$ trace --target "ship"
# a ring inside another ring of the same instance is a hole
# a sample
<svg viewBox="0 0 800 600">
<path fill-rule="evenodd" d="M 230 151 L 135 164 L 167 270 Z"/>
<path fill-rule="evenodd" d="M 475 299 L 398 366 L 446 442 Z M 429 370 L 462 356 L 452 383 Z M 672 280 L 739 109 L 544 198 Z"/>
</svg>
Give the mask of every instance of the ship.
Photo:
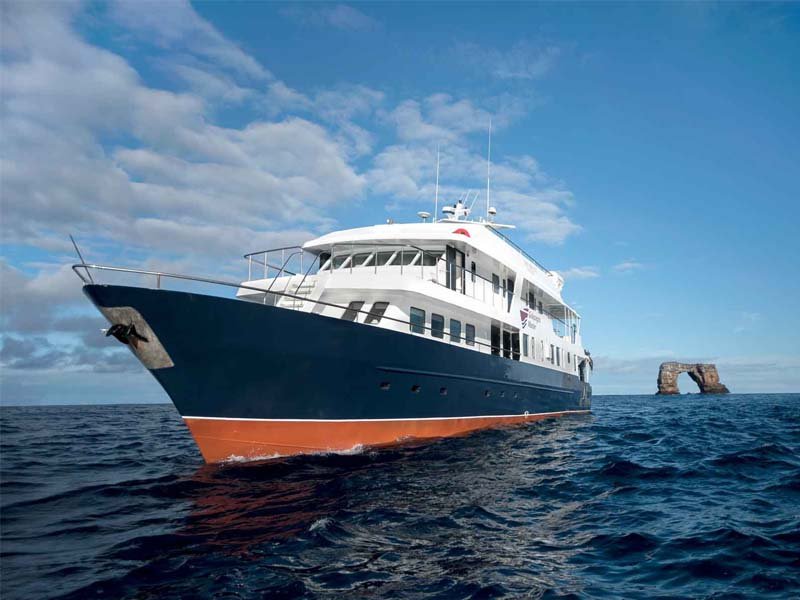
<svg viewBox="0 0 800 600">
<path fill-rule="evenodd" d="M 83 291 L 110 324 L 105 332 L 127 346 L 164 389 L 187 426 L 206 463 L 264 459 L 302 454 L 342 452 L 466 434 L 484 428 L 515 425 L 590 412 L 592 357 L 582 344 L 580 315 L 562 299 L 563 277 L 540 264 L 502 232 L 513 227 L 496 222 L 496 209 L 488 208 L 485 215 L 474 219 L 464 201 L 445 206 L 439 218 L 423 211 L 418 222 L 382 224 L 332 232 L 300 245 L 246 253 L 248 276 L 243 282 L 81 262 L 72 267 L 84 282 Z M 120 285 L 125 276 L 138 276 L 136 285 Z M 96 281 L 113 272 L 113 284 Z M 200 284 L 202 292 L 186 288 Z"/>
</svg>

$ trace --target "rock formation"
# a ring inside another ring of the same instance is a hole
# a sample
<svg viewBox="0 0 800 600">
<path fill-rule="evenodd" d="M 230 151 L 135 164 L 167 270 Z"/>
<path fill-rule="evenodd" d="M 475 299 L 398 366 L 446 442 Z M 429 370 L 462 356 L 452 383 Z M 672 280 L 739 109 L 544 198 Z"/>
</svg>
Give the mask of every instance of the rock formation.
<svg viewBox="0 0 800 600">
<path fill-rule="evenodd" d="M 691 379 L 696 382 L 702 394 L 720 394 L 729 393 L 728 388 L 719 381 L 719 375 L 715 364 L 692 364 L 673 362 L 663 362 L 660 367 L 657 382 L 659 395 L 671 395 L 680 393 L 677 383 L 678 376 L 683 372 L 687 372 Z"/>
</svg>

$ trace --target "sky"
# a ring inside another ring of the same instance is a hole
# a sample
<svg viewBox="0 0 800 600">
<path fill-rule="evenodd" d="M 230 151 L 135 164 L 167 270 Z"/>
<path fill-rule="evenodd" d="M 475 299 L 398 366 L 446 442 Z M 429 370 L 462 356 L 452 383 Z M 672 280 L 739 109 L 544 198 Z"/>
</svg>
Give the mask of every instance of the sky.
<svg viewBox="0 0 800 600">
<path fill-rule="evenodd" d="M 73 234 L 90 262 L 178 271 L 236 281 L 246 277 L 245 252 L 298 243 L 331 230 L 415 219 L 416 211 L 433 209 L 436 149 L 441 151 L 440 199 L 453 201 L 468 189 L 484 190 L 488 123 L 492 121 L 492 199 L 501 221 L 517 225 L 511 236 L 540 262 L 566 276 L 564 298 L 581 313 L 584 344 L 595 358 L 595 394 L 654 393 L 659 363 L 668 360 L 715 362 L 727 387 L 742 393 L 800 391 L 800 243 L 798 235 L 800 180 L 800 4 L 740 3 L 301 3 L 2 2 L 0 137 L 0 404 L 167 402 L 166 394 L 125 349 L 99 331 L 106 324 L 81 293 L 68 234 Z M 683 391 L 697 391 L 685 374 L 680 381 Z"/>
</svg>

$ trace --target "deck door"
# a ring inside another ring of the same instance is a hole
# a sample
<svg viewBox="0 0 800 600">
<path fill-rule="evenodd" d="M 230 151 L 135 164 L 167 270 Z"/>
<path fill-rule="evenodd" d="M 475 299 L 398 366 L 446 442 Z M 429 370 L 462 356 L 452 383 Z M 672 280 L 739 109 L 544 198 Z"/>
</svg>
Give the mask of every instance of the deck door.
<svg viewBox="0 0 800 600">
<path fill-rule="evenodd" d="M 465 279 L 464 275 L 465 259 L 465 254 L 451 246 L 447 246 L 446 250 L 447 272 L 447 285 L 450 289 L 465 293 Z"/>
</svg>

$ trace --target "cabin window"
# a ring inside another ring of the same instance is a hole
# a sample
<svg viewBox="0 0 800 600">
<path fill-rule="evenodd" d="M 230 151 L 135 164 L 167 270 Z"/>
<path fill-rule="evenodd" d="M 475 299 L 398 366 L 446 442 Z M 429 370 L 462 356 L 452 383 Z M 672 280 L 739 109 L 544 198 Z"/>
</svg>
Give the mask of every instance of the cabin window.
<svg viewBox="0 0 800 600">
<path fill-rule="evenodd" d="M 523 355 L 526 357 L 530 356 L 529 355 L 529 350 L 528 346 L 529 342 L 529 337 L 527 334 L 523 334 L 523 342 L 522 346 L 523 350 Z"/>
<path fill-rule="evenodd" d="M 431 332 L 432 336 L 438 338 L 442 339 L 444 336 L 444 317 L 438 314 L 432 313 L 431 318 Z"/>
<path fill-rule="evenodd" d="M 532 336 L 531 339 L 531 358 L 535 360 L 536 358 L 536 347 L 535 340 Z"/>
<path fill-rule="evenodd" d="M 427 251 L 423 253 L 423 266 L 436 266 L 438 262 L 442 255 L 442 251 L 438 251 L 428 252 Z"/>
<path fill-rule="evenodd" d="M 491 335 L 490 339 L 491 349 L 491 353 L 494 355 L 500 355 L 501 347 L 501 336 L 500 327 L 496 325 L 491 325 Z"/>
<path fill-rule="evenodd" d="M 368 324 L 375 323 L 379 323 L 381 320 L 389 304 L 388 302 L 375 302 L 369 312 L 364 322 Z"/>
<path fill-rule="evenodd" d="M 394 264 L 400 264 L 404 266 L 408 266 L 412 264 L 415 260 L 419 254 L 417 251 L 409 250 L 400 251 L 400 255 L 394 262 Z"/>
<path fill-rule="evenodd" d="M 538 311 L 541 315 L 543 312 L 543 305 L 541 301 L 538 301 Z"/>
<path fill-rule="evenodd" d="M 511 335 L 511 340 L 512 356 L 513 360 L 520 361 L 520 336 L 519 332 L 513 332 Z"/>
<path fill-rule="evenodd" d="M 411 306 L 410 311 L 410 332 L 415 333 L 424 334 L 425 330 L 425 311 Z"/>
<path fill-rule="evenodd" d="M 512 343 L 511 342 L 511 332 L 503 329 L 502 336 L 502 340 L 503 358 L 511 358 Z"/>
<path fill-rule="evenodd" d="M 342 316 L 342 320 L 357 322 L 357 317 L 360 311 L 364 304 L 364 301 L 351 301 Z"/>
<path fill-rule="evenodd" d="M 515 281 L 509 278 L 506 282 L 507 294 L 507 311 L 510 312 L 515 288 Z"/>
<path fill-rule="evenodd" d="M 554 345 L 552 343 L 550 346 L 550 354 L 548 359 L 550 363 L 554 363 L 555 349 Z"/>
<path fill-rule="evenodd" d="M 500 293 L 500 279 L 498 275 L 494 274 L 492 274 L 492 281 L 493 291 L 496 295 Z"/>
<path fill-rule="evenodd" d="M 379 266 L 383 266 L 387 264 L 390 260 L 394 253 L 393 251 L 386 251 L 382 252 L 376 252 L 375 265 Z"/>
<path fill-rule="evenodd" d="M 461 343 L 461 322 L 454 319 L 450 319 L 450 341 L 452 342 Z"/>
<path fill-rule="evenodd" d="M 324 252 L 319 254 L 319 266 L 320 270 L 326 270 L 324 269 L 323 269 L 330 258 L 331 257 L 330 253 Z"/>
<path fill-rule="evenodd" d="M 475 326 L 470 324 L 466 324 L 465 329 L 465 334 L 466 344 L 470 346 L 475 346 Z"/>
<path fill-rule="evenodd" d="M 571 353 L 569 352 L 567 352 L 567 364 L 571 364 Z"/>
<path fill-rule="evenodd" d="M 354 267 L 358 267 L 363 266 L 366 261 L 371 255 L 371 253 L 360 253 L 354 255 L 350 264 L 350 265 Z"/>
<path fill-rule="evenodd" d="M 561 364 L 561 357 L 560 348 L 556 348 L 556 362 L 557 366 L 560 366 Z"/>
<path fill-rule="evenodd" d="M 471 282 L 475 283 L 476 279 L 476 264 L 473 260 L 471 263 Z"/>
<path fill-rule="evenodd" d="M 342 264 L 351 256 L 346 254 L 341 254 L 343 255 L 338 255 L 334 257 L 333 262 L 333 269 L 337 269 L 342 266 Z"/>
</svg>

